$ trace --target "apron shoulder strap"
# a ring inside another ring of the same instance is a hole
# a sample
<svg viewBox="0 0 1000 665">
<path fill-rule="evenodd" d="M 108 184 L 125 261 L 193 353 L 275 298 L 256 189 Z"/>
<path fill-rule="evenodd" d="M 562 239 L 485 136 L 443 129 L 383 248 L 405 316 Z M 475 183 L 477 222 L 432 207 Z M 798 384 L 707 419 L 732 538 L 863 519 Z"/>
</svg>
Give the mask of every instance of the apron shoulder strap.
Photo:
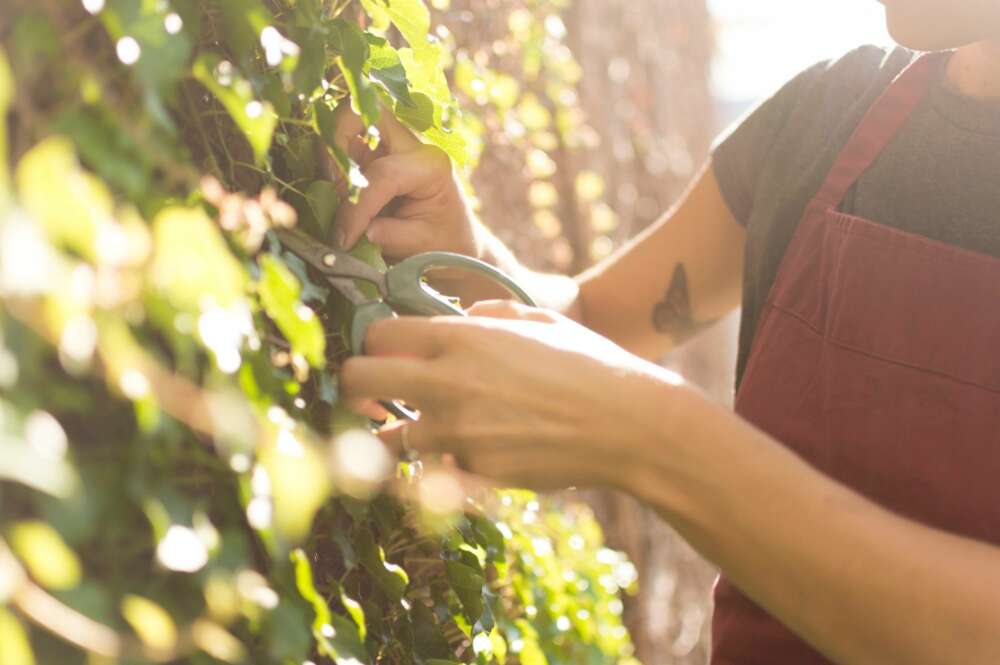
<svg viewBox="0 0 1000 665">
<path fill-rule="evenodd" d="M 900 73 L 870 108 L 839 155 L 822 188 L 817 196 L 818 200 L 834 208 L 839 206 L 848 191 L 861 176 L 874 162 L 904 124 L 928 91 L 936 62 L 950 55 L 950 52 L 935 52 L 919 55 Z"/>
</svg>

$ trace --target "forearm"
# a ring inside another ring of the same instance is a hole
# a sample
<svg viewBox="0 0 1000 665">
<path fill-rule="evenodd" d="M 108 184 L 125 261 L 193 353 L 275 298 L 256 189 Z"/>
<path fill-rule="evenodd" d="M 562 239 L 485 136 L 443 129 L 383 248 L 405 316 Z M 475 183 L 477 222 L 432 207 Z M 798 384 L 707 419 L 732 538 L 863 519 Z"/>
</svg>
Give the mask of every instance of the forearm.
<svg viewBox="0 0 1000 665">
<path fill-rule="evenodd" d="M 663 441 L 652 420 L 625 488 L 656 508 L 748 595 L 834 661 L 852 665 L 915 665 L 954 662 L 1000 662 L 1000 549 L 927 528 L 894 515 L 815 471 L 791 452 L 720 407 L 711 404 L 688 388 L 659 386 L 665 400 L 673 400 L 678 422 L 685 423 L 672 441 Z"/>
</svg>

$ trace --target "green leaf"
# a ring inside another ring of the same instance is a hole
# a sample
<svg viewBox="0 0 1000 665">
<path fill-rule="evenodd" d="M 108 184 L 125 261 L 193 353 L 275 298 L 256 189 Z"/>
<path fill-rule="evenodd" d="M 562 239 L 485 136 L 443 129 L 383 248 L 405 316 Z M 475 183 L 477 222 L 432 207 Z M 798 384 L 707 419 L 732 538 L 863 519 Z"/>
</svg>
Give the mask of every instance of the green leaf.
<svg viewBox="0 0 1000 665">
<path fill-rule="evenodd" d="M 80 168 L 71 142 L 63 136 L 51 136 L 40 142 L 23 156 L 15 171 L 15 181 L 21 205 L 43 228 L 48 236 L 55 244 L 64 246 L 88 258 L 94 257 L 97 221 L 111 217 L 113 213 L 113 203 L 110 191 L 100 180 Z"/>
<path fill-rule="evenodd" d="M 223 32 L 223 40 L 231 49 L 233 53 L 240 54 L 249 59 L 256 50 L 260 34 L 265 28 L 274 22 L 274 17 L 259 0 L 215 0 L 221 11 L 221 20 L 217 22 Z"/>
<path fill-rule="evenodd" d="M 72 588 L 79 583 L 82 573 L 81 564 L 75 553 L 65 543 L 60 535 L 47 523 L 39 521 L 26 521 L 17 523 L 10 529 L 10 542 L 14 550 L 24 562 L 33 576 L 45 587 L 60 590 Z"/>
<path fill-rule="evenodd" d="M 15 615 L 0 606 L 0 645 L 4 645 L 0 651 L 0 662 L 4 665 L 35 665 L 35 661 L 27 631 Z"/>
<path fill-rule="evenodd" d="M 326 30 L 317 25 L 292 28 L 291 35 L 301 49 L 292 79 L 295 92 L 310 97 L 317 88 L 321 86 L 327 68 L 327 37 Z"/>
<path fill-rule="evenodd" d="M 409 583 L 409 578 L 406 572 L 400 567 L 386 561 L 383 549 L 376 544 L 370 532 L 362 527 L 356 530 L 354 541 L 354 545 L 362 565 L 375 580 L 383 591 L 392 601 L 397 602 L 402 598 Z"/>
<path fill-rule="evenodd" d="M 336 111 L 330 105 L 330 101 L 326 98 L 321 98 L 315 102 L 314 107 L 317 130 L 339 169 L 346 180 L 349 192 L 349 199 L 352 203 L 356 203 L 361 189 L 368 186 L 368 182 L 357 163 L 335 142 L 336 130 Z"/>
<path fill-rule="evenodd" d="M 242 77 L 235 65 L 221 58 L 216 54 L 203 54 L 197 58 L 192 68 L 193 75 L 220 101 L 252 147 L 256 163 L 260 164 L 269 150 L 274 130 L 278 119 L 270 102 L 256 99 L 253 89 L 249 81 Z"/>
<path fill-rule="evenodd" d="M 370 56 L 366 64 L 367 73 L 372 80 L 380 84 L 383 88 L 396 102 L 405 106 L 411 106 L 413 102 L 410 93 L 406 71 L 397 52 L 386 39 L 368 33 L 364 34 L 370 46 Z"/>
<path fill-rule="evenodd" d="M 338 54 L 336 59 L 350 91 L 352 108 L 362 119 L 366 127 L 372 127 L 377 124 L 381 111 L 377 95 L 364 71 L 369 57 L 369 44 L 359 27 L 342 19 L 338 19 L 331 24 L 331 45 Z"/>
<path fill-rule="evenodd" d="M 348 607 L 352 620 L 331 612 L 326 602 L 315 588 L 310 564 L 306 555 L 302 550 L 294 550 L 291 555 L 295 571 L 296 586 L 303 598 L 312 606 L 315 615 L 312 625 L 313 635 L 321 653 L 335 660 L 338 664 L 347 665 L 359 662 L 368 663 L 370 660 L 363 644 L 364 613 L 355 601 L 348 599 L 352 605 Z"/>
<path fill-rule="evenodd" d="M 315 617 L 312 625 L 314 634 L 322 638 L 323 628 L 331 622 L 331 612 L 326 602 L 315 588 L 312 571 L 308 558 L 304 551 L 300 549 L 296 549 L 291 552 L 290 558 L 293 564 L 296 586 L 300 594 L 312 607 Z"/>
<path fill-rule="evenodd" d="M 200 208 L 169 207 L 160 212 L 153 221 L 153 233 L 155 250 L 151 267 L 151 283 L 168 298 L 173 306 L 180 310 L 194 313 L 200 311 L 203 305 L 228 307 L 243 297 L 246 289 L 247 275 L 242 267 L 231 254 L 217 227 Z"/>
<path fill-rule="evenodd" d="M 456 561 L 445 561 L 445 570 L 448 581 L 461 601 L 466 619 L 471 623 L 477 622 L 483 613 L 483 587 L 486 582 L 484 575 L 473 567 Z"/>
<path fill-rule="evenodd" d="M 176 644 L 178 637 L 176 625 L 168 612 L 158 604 L 146 598 L 132 594 L 124 596 L 121 605 L 122 614 L 145 645 L 156 652 L 170 652 Z"/>
<path fill-rule="evenodd" d="M 288 268 L 271 254 L 262 254 L 259 260 L 262 272 L 258 287 L 261 302 L 268 315 L 275 323 L 291 345 L 293 352 L 301 354 L 314 367 L 319 368 L 325 366 L 325 340 L 323 328 L 314 312 L 300 301 L 301 287 L 298 281 Z"/>
<path fill-rule="evenodd" d="M 392 22 L 411 46 L 417 49 L 426 46 L 428 34 L 430 27 L 430 14 L 423 0 L 382 0 L 386 13 Z"/>
<path fill-rule="evenodd" d="M 336 212 L 340 203 L 336 185 L 328 179 L 315 180 L 307 186 L 305 191 L 308 208 L 317 229 L 322 237 L 329 237 L 329 232 Z"/>
</svg>

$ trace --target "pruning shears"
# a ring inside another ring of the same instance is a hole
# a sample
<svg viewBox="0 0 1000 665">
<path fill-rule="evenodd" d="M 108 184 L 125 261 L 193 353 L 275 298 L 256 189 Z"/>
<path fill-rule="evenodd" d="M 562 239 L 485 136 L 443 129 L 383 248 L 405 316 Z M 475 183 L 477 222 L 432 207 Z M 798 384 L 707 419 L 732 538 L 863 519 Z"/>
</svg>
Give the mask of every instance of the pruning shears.
<svg viewBox="0 0 1000 665">
<path fill-rule="evenodd" d="M 391 266 L 384 272 L 341 250 L 325 245 L 297 229 L 281 229 L 276 231 L 277 237 L 286 248 L 324 276 L 329 284 L 355 306 L 350 328 L 350 344 L 352 355 L 364 354 L 364 340 L 367 329 L 373 322 L 402 315 L 434 316 L 439 315 L 467 316 L 456 301 L 432 289 L 424 279 L 427 273 L 434 270 L 450 268 L 481 274 L 502 287 L 513 297 L 527 305 L 534 306 L 534 301 L 512 278 L 485 262 L 459 254 L 447 252 L 426 252 L 409 257 Z M 399 403 L 384 403 L 385 407 L 395 416 L 411 420 L 415 419 L 414 413 Z M 379 295 L 373 298 L 364 293 L 354 281 L 358 280 L 374 285 Z"/>
</svg>

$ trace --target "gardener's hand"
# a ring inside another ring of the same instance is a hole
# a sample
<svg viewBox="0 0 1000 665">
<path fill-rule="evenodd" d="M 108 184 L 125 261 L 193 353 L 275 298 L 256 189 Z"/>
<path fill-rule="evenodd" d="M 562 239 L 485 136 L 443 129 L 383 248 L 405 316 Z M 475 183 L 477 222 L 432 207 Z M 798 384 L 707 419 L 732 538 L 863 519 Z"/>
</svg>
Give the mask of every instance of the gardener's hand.
<svg viewBox="0 0 1000 665">
<path fill-rule="evenodd" d="M 350 248 L 365 234 L 381 247 L 387 257 L 396 259 L 431 250 L 450 251 L 476 257 L 482 256 L 480 232 L 453 172 L 449 157 L 439 148 L 422 143 L 389 112 L 383 112 L 378 127 L 381 137 L 379 147 L 372 152 L 362 139 L 365 130 L 360 118 L 346 105 L 339 110 L 335 140 L 359 165 L 369 184 L 361 193 L 357 203 L 344 202 L 338 210 L 333 228 L 337 245 Z M 327 165 L 331 177 L 343 181 L 331 159 Z"/>
<path fill-rule="evenodd" d="M 421 452 L 451 453 L 464 469 L 509 485 L 549 489 L 580 485 L 624 486 L 631 462 L 632 445 L 648 439 L 652 430 L 662 431 L 670 421 L 668 393 L 680 382 L 677 376 L 632 355 L 607 340 L 560 315 L 507 302 L 494 301 L 473 306 L 470 317 L 403 318 L 378 322 L 370 328 L 366 341 L 367 356 L 352 358 L 344 365 L 340 379 L 343 395 L 350 400 L 401 398 L 421 411 L 419 423 L 392 425 L 381 434 L 388 444 L 397 450 L 403 447 L 403 426 L 409 447 Z"/>
</svg>

